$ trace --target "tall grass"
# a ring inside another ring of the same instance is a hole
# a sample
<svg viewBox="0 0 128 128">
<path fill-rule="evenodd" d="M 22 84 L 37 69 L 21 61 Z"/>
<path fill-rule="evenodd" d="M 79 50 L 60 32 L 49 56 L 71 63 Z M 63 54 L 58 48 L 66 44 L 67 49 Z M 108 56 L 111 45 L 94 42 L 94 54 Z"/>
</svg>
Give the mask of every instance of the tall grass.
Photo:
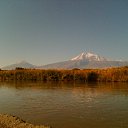
<svg viewBox="0 0 128 128">
<path fill-rule="evenodd" d="M 128 82 L 128 67 L 119 67 L 121 68 L 117 68 L 99 69 L 86 69 L 80 70 L 76 69 L 70 70 L 48 70 L 30 69 L 17 68 L 14 70 L 0 70 L 0 81 L 73 81 L 90 82 L 96 81 L 111 82 Z"/>
</svg>

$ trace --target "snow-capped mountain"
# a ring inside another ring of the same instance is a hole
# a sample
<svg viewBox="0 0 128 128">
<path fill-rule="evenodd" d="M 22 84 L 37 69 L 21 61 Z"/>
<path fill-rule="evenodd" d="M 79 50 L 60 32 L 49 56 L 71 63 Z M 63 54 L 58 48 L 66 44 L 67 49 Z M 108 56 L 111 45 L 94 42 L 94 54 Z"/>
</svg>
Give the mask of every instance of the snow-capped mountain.
<svg viewBox="0 0 128 128">
<path fill-rule="evenodd" d="M 21 62 L 14 64 L 9 65 L 1 68 L 4 70 L 10 70 L 14 69 L 18 67 L 25 68 L 35 68 L 36 66 L 29 63 L 25 61 L 21 61 Z"/>
<path fill-rule="evenodd" d="M 93 53 L 88 52 L 86 53 L 84 52 L 79 55 L 67 61 L 60 62 L 46 65 L 38 67 L 38 68 L 43 69 L 72 69 L 76 68 L 83 69 L 100 68 L 104 68 L 115 67 L 126 66 L 128 65 L 128 61 L 117 61 L 106 59 L 106 58 Z"/>
<path fill-rule="evenodd" d="M 75 60 L 76 61 L 82 60 L 95 61 L 107 61 L 107 59 L 96 54 L 95 54 L 88 52 L 86 53 L 84 52 L 74 58 L 70 59 L 73 61 Z"/>
<path fill-rule="evenodd" d="M 25 68 L 29 68 L 46 69 L 72 69 L 76 68 L 83 69 L 105 68 L 113 67 L 128 66 L 128 61 L 123 61 L 117 60 L 119 61 L 111 60 L 110 60 L 106 58 L 93 53 L 87 52 L 88 53 L 84 52 L 82 53 L 77 56 L 72 58 L 72 59 L 65 61 L 49 64 L 41 66 L 36 66 L 29 63 L 25 61 L 22 61 L 18 63 L 14 64 L 1 68 L 1 69 L 6 70 L 10 70 L 14 69 L 18 67 Z"/>
</svg>

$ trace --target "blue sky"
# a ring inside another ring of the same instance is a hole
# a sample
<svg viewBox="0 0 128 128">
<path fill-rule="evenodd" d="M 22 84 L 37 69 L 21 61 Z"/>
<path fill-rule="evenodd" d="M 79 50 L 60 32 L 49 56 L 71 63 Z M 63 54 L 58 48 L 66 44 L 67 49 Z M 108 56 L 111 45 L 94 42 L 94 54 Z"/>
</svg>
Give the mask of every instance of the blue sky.
<svg viewBox="0 0 128 128">
<path fill-rule="evenodd" d="M 0 66 L 2 66 L 25 60 L 37 65 L 41 65 L 60 61 L 67 60 L 77 55 L 84 51 L 90 51 L 106 57 L 112 59 L 117 59 L 128 60 L 128 0 L 0 0 Z"/>
</svg>

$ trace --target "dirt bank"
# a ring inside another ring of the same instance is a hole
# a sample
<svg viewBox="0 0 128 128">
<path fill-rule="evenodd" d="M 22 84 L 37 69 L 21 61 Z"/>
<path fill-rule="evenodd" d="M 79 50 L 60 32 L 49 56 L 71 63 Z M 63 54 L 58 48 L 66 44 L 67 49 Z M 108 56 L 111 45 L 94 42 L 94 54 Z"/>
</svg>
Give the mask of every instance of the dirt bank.
<svg viewBox="0 0 128 128">
<path fill-rule="evenodd" d="M 0 128 L 51 128 L 49 126 L 45 126 L 41 125 L 40 126 L 36 126 L 32 124 L 30 124 L 17 117 L 13 116 L 0 114 Z"/>
</svg>

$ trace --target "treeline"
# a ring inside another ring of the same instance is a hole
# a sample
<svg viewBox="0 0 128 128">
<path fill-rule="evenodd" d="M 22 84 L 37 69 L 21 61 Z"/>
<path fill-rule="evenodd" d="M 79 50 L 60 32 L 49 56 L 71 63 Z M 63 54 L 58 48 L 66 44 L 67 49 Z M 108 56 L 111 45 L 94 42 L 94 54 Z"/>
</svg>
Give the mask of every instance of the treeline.
<svg viewBox="0 0 128 128">
<path fill-rule="evenodd" d="M 89 82 L 97 81 L 102 82 L 128 82 L 128 67 L 119 67 L 121 68 L 117 68 L 99 69 L 87 69 L 79 70 L 81 69 L 65 70 L 48 70 L 30 69 L 17 68 L 14 70 L 0 70 L 0 81 L 72 81 Z"/>
</svg>

